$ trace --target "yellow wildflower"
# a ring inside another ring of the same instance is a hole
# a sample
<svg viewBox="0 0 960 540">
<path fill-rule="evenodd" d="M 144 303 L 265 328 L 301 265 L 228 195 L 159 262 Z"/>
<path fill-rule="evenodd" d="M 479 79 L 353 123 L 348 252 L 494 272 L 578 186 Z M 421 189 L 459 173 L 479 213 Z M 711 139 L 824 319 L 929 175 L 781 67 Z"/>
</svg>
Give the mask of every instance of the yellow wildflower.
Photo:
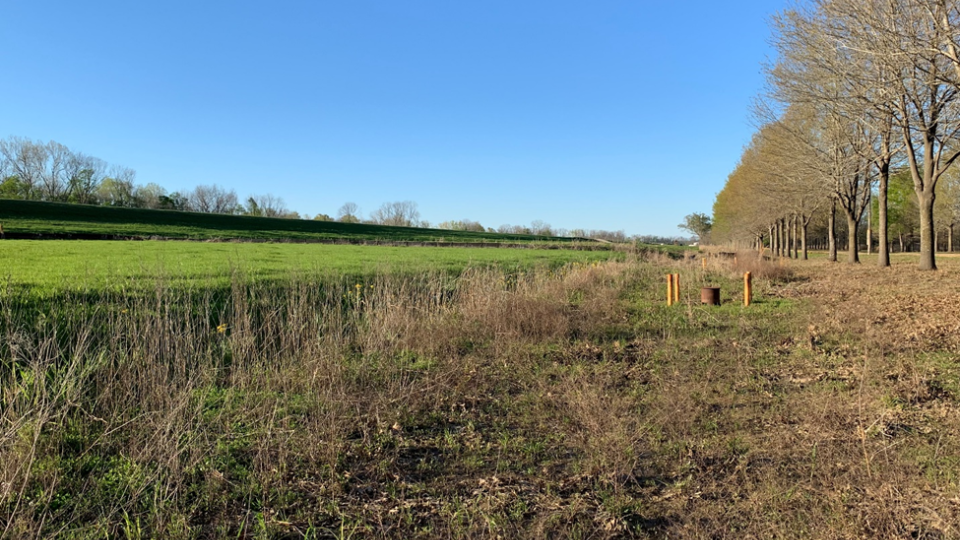
<svg viewBox="0 0 960 540">
<path fill-rule="evenodd" d="M 221 323 L 216 327 L 217 332 L 222 334 L 226 332 L 228 325 L 225 323 Z"/>
</svg>

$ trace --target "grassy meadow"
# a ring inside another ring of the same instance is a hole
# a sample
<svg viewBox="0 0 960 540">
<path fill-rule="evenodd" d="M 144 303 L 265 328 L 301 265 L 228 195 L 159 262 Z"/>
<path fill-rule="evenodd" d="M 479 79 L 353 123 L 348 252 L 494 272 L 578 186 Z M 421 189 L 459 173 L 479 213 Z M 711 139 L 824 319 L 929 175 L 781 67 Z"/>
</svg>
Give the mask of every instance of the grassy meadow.
<svg viewBox="0 0 960 540">
<path fill-rule="evenodd" d="M 451 273 L 440 265 L 399 273 L 377 264 L 361 283 L 348 276 L 276 269 L 282 280 L 259 280 L 249 272 L 231 272 L 223 287 L 195 287 L 175 279 L 152 279 L 144 290 L 105 288 L 98 295 L 65 287 L 56 295 L 30 295 L 31 287 L 11 287 L 32 273 L 11 274 L 0 296 L 0 538 L 952 538 L 960 536 L 960 362 L 960 261 L 944 258 L 939 273 L 920 273 L 904 257 L 890 270 L 813 261 L 776 264 L 750 256 L 700 261 L 643 252 L 611 258 L 493 263 L 466 258 Z M 664 274 L 681 273 L 681 303 L 668 308 L 664 301 Z M 743 271 L 754 272 L 756 302 L 747 309 L 740 304 Z M 700 306 L 699 287 L 721 286 L 723 306 Z M 136 255 L 130 268 L 150 267 L 152 255 Z M 471 251 L 503 257 L 505 249 Z M 292 251 L 275 255 L 289 264 Z"/>
<path fill-rule="evenodd" d="M 66 289 L 152 288 L 157 280 L 178 281 L 200 287 L 228 287 L 235 274 L 243 274 L 248 280 L 277 281 L 292 279 L 299 274 L 310 274 L 327 281 L 348 277 L 359 278 L 377 275 L 439 273 L 455 275 L 467 268 L 501 268 L 507 271 L 523 271 L 538 267 L 556 268 L 571 263 L 589 263 L 611 260 L 623 260 L 625 253 L 613 251 L 545 250 L 509 248 L 444 248 L 273 243 L 223 243 L 37 240 L 8 240 L 0 242 L 0 283 L 5 281 L 16 287 L 27 287 L 36 292 L 54 292 Z"/>
</svg>

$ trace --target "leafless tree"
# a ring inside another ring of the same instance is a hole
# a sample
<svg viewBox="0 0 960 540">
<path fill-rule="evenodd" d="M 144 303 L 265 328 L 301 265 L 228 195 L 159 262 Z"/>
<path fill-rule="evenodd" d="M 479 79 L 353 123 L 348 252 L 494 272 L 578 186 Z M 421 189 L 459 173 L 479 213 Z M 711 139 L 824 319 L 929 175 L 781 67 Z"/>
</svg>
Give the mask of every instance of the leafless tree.
<svg viewBox="0 0 960 540">
<path fill-rule="evenodd" d="M 338 221 L 346 223 L 356 223 L 360 222 L 360 207 L 355 203 L 351 202 L 347 202 L 342 205 L 338 211 L 337 216 Z"/>
<path fill-rule="evenodd" d="M 73 154 L 67 165 L 66 175 L 67 179 L 67 200 L 83 204 L 92 204 L 96 202 L 96 194 L 99 186 L 106 175 L 107 164 L 103 160 L 80 153 Z"/>
<path fill-rule="evenodd" d="M 851 65 L 870 65 L 872 73 L 884 75 L 883 79 L 873 78 L 873 87 L 883 90 L 873 101 L 891 105 L 894 124 L 900 132 L 907 165 L 911 173 L 919 205 L 920 223 L 920 269 L 936 269 L 934 215 L 937 184 L 940 178 L 960 156 L 960 149 L 954 142 L 960 134 L 960 66 L 957 62 L 957 8 L 955 2 L 943 0 L 818 0 L 815 5 L 836 50 L 853 58 Z"/>
<path fill-rule="evenodd" d="M 371 220 L 377 224 L 393 226 L 414 227 L 419 223 L 420 215 L 416 203 L 411 201 L 385 203 L 371 215 Z"/>
<path fill-rule="evenodd" d="M 235 190 L 227 190 L 217 185 L 199 185 L 191 192 L 189 198 L 191 211 L 220 214 L 234 214 L 238 205 L 238 199 Z"/>
<path fill-rule="evenodd" d="M 67 147 L 54 141 L 50 141 L 43 146 L 44 163 L 40 170 L 40 181 L 41 197 L 48 201 L 64 201 L 67 190 L 67 179 L 65 178 L 69 163 L 73 155 Z"/>
<path fill-rule="evenodd" d="M 10 174 L 16 176 L 20 183 L 24 198 L 29 199 L 39 198 L 42 172 L 46 158 L 46 152 L 42 145 L 23 138 L 13 137 L 6 140 L 0 140 L 0 155 L 8 164 Z"/>
<path fill-rule="evenodd" d="M 541 220 L 534 220 L 531 224 L 529 229 L 532 234 L 542 236 L 553 236 L 554 234 L 551 226 Z"/>
</svg>

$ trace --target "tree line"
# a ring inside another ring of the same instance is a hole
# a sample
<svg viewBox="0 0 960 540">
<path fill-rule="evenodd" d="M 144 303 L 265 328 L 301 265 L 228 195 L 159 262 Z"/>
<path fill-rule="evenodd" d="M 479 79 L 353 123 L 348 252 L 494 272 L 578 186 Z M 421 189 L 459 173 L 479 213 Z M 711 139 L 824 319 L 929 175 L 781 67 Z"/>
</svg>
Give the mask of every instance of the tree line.
<svg viewBox="0 0 960 540">
<path fill-rule="evenodd" d="M 75 151 L 55 141 L 41 142 L 19 137 L 0 139 L 0 199 L 13 199 L 206 213 L 375 224 L 393 226 L 431 228 L 433 224 L 421 218 L 417 203 L 410 201 L 386 202 L 364 218 L 357 203 L 347 202 L 340 207 L 336 216 L 320 213 L 313 216 L 304 216 L 287 208 L 282 198 L 270 194 L 252 195 L 242 199 L 235 190 L 215 185 L 199 185 L 188 191 L 169 191 L 156 183 L 136 184 L 136 171 L 131 168 L 109 163 L 99 158 Z M 478 222 L 467 219 L 444 221 L 435 226 L 440 229 L 532 235 L 593 238 L 614 242 L 631 241 L 623 231 L 590 230 L 580 229 L 569 230 L 555 228 L 539 219 L 528 225 L 502 225 L 498 228 L 485 227 Z"/>
<path fill-rule="evenodd" d="M 71 150 L 63 144 L 53 141 L 45 143 L 17 137 L 0 140 L 0 198 L 98 205 L 118 207 L 188 211 L 211 213 L 299 218 L 298 213 L 289 211 L 280 198 L 272 195 L 252 195 L 242 202 L 235 191 L 215 185 L 201 185 L 187 192 L 170 192 L 158 184 L 150 183 L 143 185 L 136 183 L 136 171 L 131 168 L 109 163 L 99 158 Z"/>
<path fill-rule="evenodd" d="M 960 8 L 954 0 L 813 0 L 775 15 L 772 24 L 777 59 L 765 68 L 769 90 L 758 100 L 755 112 L 759 127 L 714 203 L 711 241 L 770 247 L 776 254 L 805 258 L 810 245 L 826 249 L 832 261 L 838 260 L 839 242 L 844 240 L 848 262 L 859 262 L 859 251 L 877 249 L 879 266 L 889 266 L 890 249 L 916 247 L 920 253 L 920 269 L 936 269 L 936 250 L 952 250 L 960 200 L 960 178 L 952 167 L 960 155 Z"/>
</svg>

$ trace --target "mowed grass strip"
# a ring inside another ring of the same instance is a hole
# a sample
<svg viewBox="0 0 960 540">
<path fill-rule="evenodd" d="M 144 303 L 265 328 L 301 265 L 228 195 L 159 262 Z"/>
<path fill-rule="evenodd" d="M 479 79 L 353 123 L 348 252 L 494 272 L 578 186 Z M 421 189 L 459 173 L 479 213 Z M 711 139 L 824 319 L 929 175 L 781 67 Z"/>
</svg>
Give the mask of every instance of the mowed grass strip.
<svg viewBox="0 0 960 540">
<path fill-rule="evenodd" d="M 0 200 L 0 220 L 6 233 L 55 236 L 66 235 L 84 236 L 99 235 L 110 237 L 159 237 L 175 239 L 229 239 L 309 241 L 451 242 L 495 242 L 500 243 L 557 242 L 571 242 L 575 239 L 538 236 L 476 232 L 288 219 L 224 215 L 174 211 L 103 207 L 99 206 L 25 201 Z"/>
<path fill-rule="evenodd" d="M 188 280 L 204 286 L 220 286 L 228 284 L 236 272 L 257 280 L 281 280 L 302 272 L 330 276 L 438 272 L 456 274 L 468 267 L 494 267 L 520 270 L 541 266 L 556 267 L 575 262 L 588 262 L 622 259 L 623 253 L 608 251 L 543 250 L 507 248 L 488 249 L 265 243 L 223 243 L 36 240 L 7 240 L 0 243 L 0 278 L 18 286 L 47 291 L 79 286 L 95 288 L 139 283 L 149 287 L 159 278 Z"/>
</svg>

